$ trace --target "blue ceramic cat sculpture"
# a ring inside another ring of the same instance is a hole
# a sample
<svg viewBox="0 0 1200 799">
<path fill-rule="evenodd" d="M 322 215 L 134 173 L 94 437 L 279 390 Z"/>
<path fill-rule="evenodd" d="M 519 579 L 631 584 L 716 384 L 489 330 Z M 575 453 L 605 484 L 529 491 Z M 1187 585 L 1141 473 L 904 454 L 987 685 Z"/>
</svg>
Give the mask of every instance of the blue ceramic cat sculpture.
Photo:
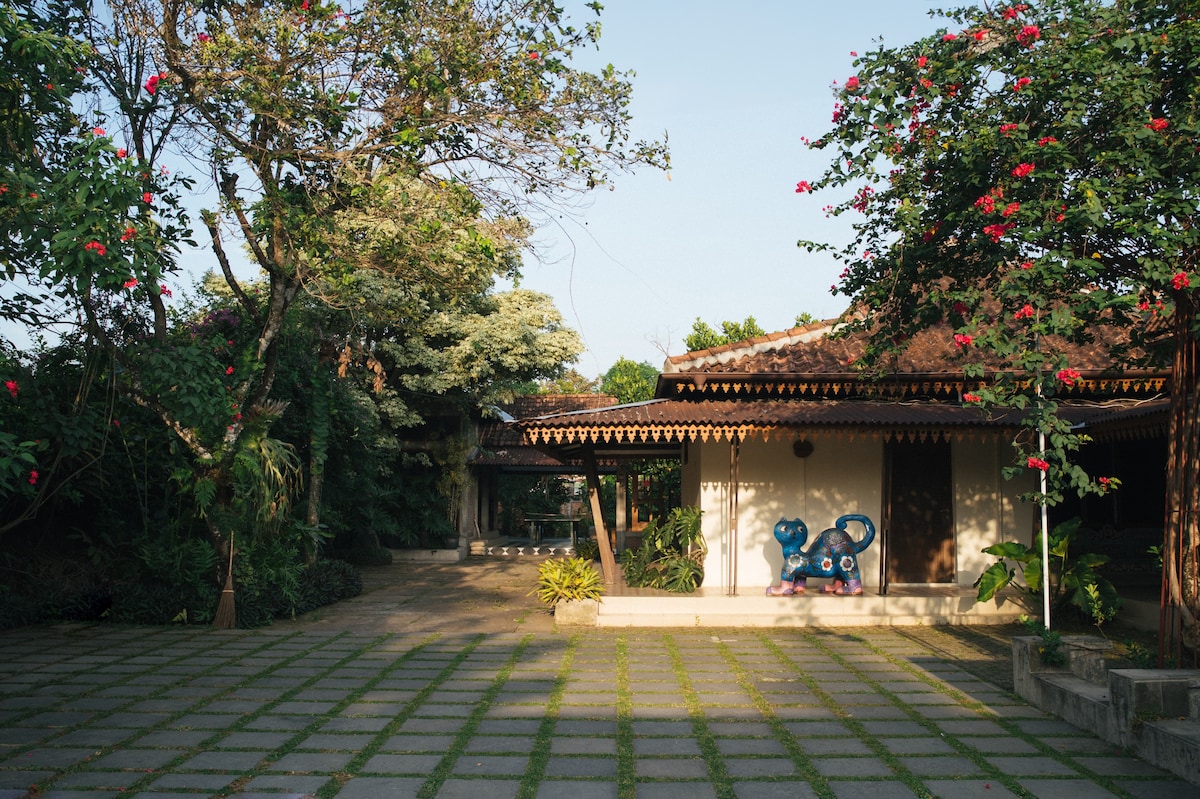
<svg viewBox="0 0 1200 799">
<path fill-rule="evenodd" d="M 837 519 L 835 527 L 822 531 L 807 551 L 802 548 L 808 537 L 808 528 L 802 520 L 781 518 L 774 528 L 774 536 L 782 547 L 784 562 L 781 573 L 781 585 L 767 588 L 767 595 L 784 596 L 802 593 L 806 590 L 806 577 L 830 577 L 834 580 L 820 589 L 822 593 L 845 595 L 862 595 L 862 585 L 857 556 L 871 544 L 875 535 L 875 527 L 867 516 L 859 514 L 846 514 Z M 864 537 L 856 543 L 845 530 L 847 524 L 853 521 L 861 523 L 865 529 Z"/>
</svg>

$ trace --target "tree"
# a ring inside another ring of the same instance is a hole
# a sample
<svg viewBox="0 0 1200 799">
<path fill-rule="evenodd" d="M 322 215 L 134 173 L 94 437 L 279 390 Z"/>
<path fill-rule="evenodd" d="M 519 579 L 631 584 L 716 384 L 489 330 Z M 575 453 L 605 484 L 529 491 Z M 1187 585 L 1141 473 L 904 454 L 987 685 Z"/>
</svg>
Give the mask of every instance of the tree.
<svg viewBox="0 0 1200 799">
<path fill-rule="evenodd" d="M 744 322 L 723 321 L 719 333 L 698 317 L 693 324 L 692 331 L 683 341 L 689 352 L 693 352 L 714 347 L 740 342 L 755 337 L 765 335 L 766 331 L 759 325 L 753 316 L 748 316 Z"/>
<path fill-rule="evenodd" d="M 600 385 L 601 393 L 612 395 L 622 404 L 645 401 L 653 398 L 659 373 L 657 369 L 645 362 L 638 363 L 623 357 L 618 359 L 602 377 Z"/>
<path fill-rule="evenodd" d="M 830 153 L 830 167 L 795 191 L 841 189 L 830 214 L 856 214 L 853 240 L 843 247 L 802 241 L 810 250 L 831 252 L 846 266 L 836 291 L 854 299 L 858 329 L 871 329 L 873 345 L 863 366 L 882 362 L 916 332 L 942 324 L 963 352 L 965 373 L 981 385 L 966 400 L 1029 407 L 1029 427 L 1048 441 L 1043 451 L 1027 436 L 1013 469 L 1046 472 L 1050 489 L 1031 498 L 1052 505 L 1068 490 L 1104 492 L 1110 484 L 1083 473 L 1070 457 L 1084 441 L 1057 418 L 1056 396 L 1081 377 L 1064 354 L 1064 342 L 1091 342 L 1125 365 L 1149 346 L 1146 330 L 1167 331 L 1174 355 L 1164 572 L 1164 604 L 1177 616 L 1184 641 L 1195 647 L 1200 627 L 1197 569 L 1200 420 L 1196 404 L 1197 286 L 1200 282 L 1200 214 L 1197 209 L 1200 74 L 1193 68 L 1200 32 L 1195 2 L 1050 0 L 969 8 L 949 15 L 950 27 L 910 45 L 868 51 L 854 60 L 855 73 L 837 88 L 833 130 L 809 146 Z"/>
</svg>

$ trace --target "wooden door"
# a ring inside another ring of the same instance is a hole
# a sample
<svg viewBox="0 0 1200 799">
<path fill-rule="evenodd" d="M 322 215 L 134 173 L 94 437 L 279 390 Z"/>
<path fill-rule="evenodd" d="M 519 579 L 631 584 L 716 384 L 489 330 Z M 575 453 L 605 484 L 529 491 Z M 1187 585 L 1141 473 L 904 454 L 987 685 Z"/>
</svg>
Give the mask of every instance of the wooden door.
<svg viewBox="0 0 1200 799">
<path fill-rule="evenodd" d="M 951 447 L 947 441 L 893 441 L 886 446 L 887 482 L 886 557 L 887 579 L 889 583 L 953 583 L 956 578 L 956 565 Z"/>
</svg>

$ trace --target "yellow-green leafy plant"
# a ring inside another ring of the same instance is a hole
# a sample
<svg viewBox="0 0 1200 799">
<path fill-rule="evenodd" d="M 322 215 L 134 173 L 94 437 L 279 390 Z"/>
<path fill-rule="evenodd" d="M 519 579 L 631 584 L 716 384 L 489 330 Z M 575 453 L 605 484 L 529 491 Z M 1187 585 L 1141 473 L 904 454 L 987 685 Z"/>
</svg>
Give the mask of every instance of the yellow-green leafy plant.
<svg viewBox="0 0 1200 799">
<path fill-rule="evenodd" d="M 603 586 L 600 575 L 589 561 L 581 558 L 548 559 L 539 566 L 538 584 L 534 592 L 540 601 L 552 606 L 560 602 L 587 599 L 600 599 L 603 592 Z"/>
</svg>

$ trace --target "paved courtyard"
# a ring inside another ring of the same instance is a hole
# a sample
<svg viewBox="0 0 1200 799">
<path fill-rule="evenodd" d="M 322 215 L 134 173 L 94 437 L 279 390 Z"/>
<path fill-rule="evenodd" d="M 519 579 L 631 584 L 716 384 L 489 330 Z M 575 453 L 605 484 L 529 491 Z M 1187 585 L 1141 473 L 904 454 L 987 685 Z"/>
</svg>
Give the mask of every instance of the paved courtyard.
<svg viewBox="0 0 1200 799">
<path fill-rule="evenodd" d="M 685 630 L 461 632 L 363 632 L 292 623 L 254 631 L 71 625 L 0 632 L 0 797 L 253 797 L 555 799 L 687 797 L 691 799 L 974 797 L 1197 799 L 1200 789 L 1112 748 L 1097 738 L 1034 710 L 1003 688 L 1005 663 L 936 630 Z"/>
</svg>

